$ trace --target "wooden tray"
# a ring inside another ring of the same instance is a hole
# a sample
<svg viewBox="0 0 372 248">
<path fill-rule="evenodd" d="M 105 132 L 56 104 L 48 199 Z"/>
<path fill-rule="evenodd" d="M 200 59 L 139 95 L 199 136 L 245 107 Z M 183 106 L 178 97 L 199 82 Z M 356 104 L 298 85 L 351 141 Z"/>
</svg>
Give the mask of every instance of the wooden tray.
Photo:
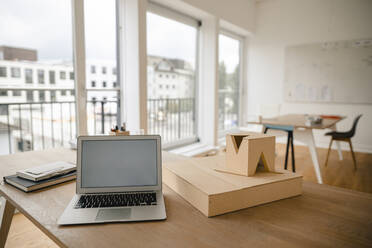
<svg viewBox="0 0 372 248">
<path fill-rule="evenodd" d="M 214 169 L 219 168 L 223 168 L 225 159 L 224 155 L 220 155 L 202 158 L 190 158 L 163 152 L 163 182 L 171 188 L 206 216 L 210 217 L 254 206 L 282 199 L 299 195 L 302 193 L 302 175 L 283 170 L 275 172 L 269 172 L 257 171 L 254 177 L 249 177 L 219 172 Z"/>
</svg>

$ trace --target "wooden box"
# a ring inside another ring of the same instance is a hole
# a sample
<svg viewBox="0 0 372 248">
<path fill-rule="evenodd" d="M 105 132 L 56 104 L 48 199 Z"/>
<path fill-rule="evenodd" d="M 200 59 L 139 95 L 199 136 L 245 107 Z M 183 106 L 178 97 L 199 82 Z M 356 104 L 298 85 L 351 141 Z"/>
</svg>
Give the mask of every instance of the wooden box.
<svg viewBox="0 0 372 248">
<path fill-rule="evenodd" d="M 176 192 L 206 216 L 210 217 L 266 203 L 282 199 L 299 195 L 302 193 L 302 176 L 294 173 L 282 170 L 278 172 L 266 172 L 259 169 L 256 173 L 254 177 L 250 177 L 218 172 L 214 168 L 223 167 L 225 162 L 225 155 L 220 155 L 202 158 L 190 158 L 165 152 L 163 152 L 163 182 Z"/>
<path fill-rule="evenodd" d="M 258 133 L 248 132 L 249 133 L 226 134 L 226 165 L 216 170 L 224 172 L 247 176 L 254 176 L 258 165 L 260 163 L 264 166 L 264 170 L 268 172 L 270 171 L 275 172 L 275 136 Z"/>
</svg>

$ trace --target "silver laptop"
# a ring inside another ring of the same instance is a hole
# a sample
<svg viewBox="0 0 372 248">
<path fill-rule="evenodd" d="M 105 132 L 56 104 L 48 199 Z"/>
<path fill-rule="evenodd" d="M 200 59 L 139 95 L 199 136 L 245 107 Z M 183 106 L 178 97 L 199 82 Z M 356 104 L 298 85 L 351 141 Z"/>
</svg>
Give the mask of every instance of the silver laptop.
<svg viewBox="0 0 372 248">
<path fill-rule="evenodd" d="M 161 220 L 166 219 L 165 207 L 162 192 L 161 151 L 161 140 L 159 135 L 135 135 L 133 136 L 81 136 L 78 138 L 77 151 L 77 171 L 76 194 L 67 207 L 58 221 L 58 225 L 65 225 L 95 223 L 120 222 L 155 220 Z"/>
</svg>

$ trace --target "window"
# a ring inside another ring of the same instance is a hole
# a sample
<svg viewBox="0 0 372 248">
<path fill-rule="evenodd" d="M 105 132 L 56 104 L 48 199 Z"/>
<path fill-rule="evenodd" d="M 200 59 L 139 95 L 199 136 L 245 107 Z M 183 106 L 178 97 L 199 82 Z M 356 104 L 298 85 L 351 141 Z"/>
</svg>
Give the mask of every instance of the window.
<svg viewBox="0 0 372 248">
<path fill-rule="evenodd" d="M 26 92 L 26 98 L 27 102 L 33 102 L 34 100 L 34 98 L 33 91 L 29 90 L 27 91 Z"/>
<path fill-rule="evenodd" d="M 21 96 L 22 95 L 22 91 L 20 90 L 13 90 L 13 96 Z"/>
<path fill-rule="evenodd" d="M 50 97 L 52 102 L 56 101 L 56 92 L 57 91 L 53 90 L 51 91 L 50 92 Z"/>
<path fill-rule="evenodd" d="M 95 81 L 91 81 L 91 86 L 92 88 L 96 87 L 96 82 Z"/>
<path fill-rule="evenodd" d="M 66 90 L 61 90 L 61 96 L 66 96 L 67 94 L 66 95 Z"/>
<path fill-rule="evenodd" d="M 112 74 L 115 75 L 117 74 L 116 67 L 113 67 L 112 70 Z"/>
<path fill-rule="evenodd" d="M 28 84 L 32 84 L 33 82 L 33 70 L 31 69 L 25 69 L 25 82 Z"/>
<path fill-rule="evenodd" d="M 156 104 L 148 104 L 148 125 L 150 134 L 160 134 L 165 143 L 169 144 L 176 143 L 180 144 L 184 141 L 197 140 L 196 131 L 197 116 L 194 111 L 195 109 L 196 96 L 195 92 L 196 86 L 196 70 L 199 24 L 197 20 L 152 3 L 149 3 L 149 11 L 147 14 L 147 39 L 148 63 L 147 67 L 150 72 L 155 74 L 155 77 L 148 77 L 148 86 L 152 85 L 161 90 L 155 91 L 148 91 L 151 98 L 151 102 Z M 172 92 L 172 95 L 163 93 L 170 93 L 161 89 L 169 90 L 172 86 L 168 84 L 170 76 L 174 74 L 179 78 L 171 81 L 179 85 L 182 91 Z M 172 97 L 172 100 L 163 99 Z M 186 89 L 190 90 L 188 93 Z"/>
<path fill-rule="evenodd" d="M 87 99 L 93 99 L 93 98 L 101 100 L 103 95 L 111 96 L 118 95 L 116 91 L 111 88 L 112 81 L 119 81 L 116 79 L 117 75 L 113 75 L 113 67 L 117 67 L 116 62 L 117 61 L 116 44 L 117 39 L 116 34 L 116 2 L 120 2 L 115 0 L 107 0 L 103 1 L 99 0 L 84 0 L 85 36 L 86 60 L 92 62 L 97 61 L 95 71 L 90 79 L 96 81 L 93 87 L 95 90 L 89 90 L 87 93 Z M 95 124 L 97 120 L 95 116 L 88 114 L 88 134 L 95 134 L 99 131 Z M 120 113 L 120 104 L 116 102 L 105 106 L 110 110 L 104 110 L 110 113 Z M 106 127 L 115 125 L 117 122 L 117 115 L 113 114 L 110 118 L 105 118 L 105 125 Z M 106 86 L 104 93 L 99 91 Z M 109 128 L 105 128 L 105 132 L 109 132 Z M 93 109 L 93 104 L 87 104 Z M 106 81 L 104 86 L 102 81 Z"/>
<path fill-rule="evenodd" d="M 19 67 L 11 67 L 11 77 L 14 78 L 20 78 L 21 76 L 21 71 Z"/>
<path fill-rule="evenodd" d="M 227 130 L 238 126 L 239 122 L 240 88 L 240 84 L 241 78 L 240 74 L 241 62 L 241 43 L 240 39 L 234 38 L 227 34 L 219 34 L 219 87 L 218 91 L 219 99 L 219 130 Z"/>
<path fill-rule="evenodd" d="M 69 78 L 70 80 L 74 80 L 74 72 L 69 72 Z"/>
<path fill-rule="evenodd" d="M 116 88 L 117 87 L 117 83 L 115 82 L 113 82 L 113 88 Z"/>
<path fill-rule="evenodd" d="M 8 91 L 4 90 L 1 90 L 0 92 L 0 96 L 8 96 Z"/>
<path fill-rule="evenodd" d="M 96 72 L 96 67 L 93 65 L 91 65 L 90 69 L 92 74 L 95 74 Z"/>
<path fill-rule="evenodd" d="M 60 71 L 60 78 L 61 80 L 65 80 L 66 78 L 66 72 L 64 71 Z"/>
<path fill-rule="evenodd" d="M 49 71 L 49 83 L 51 84 L 55 84 L 55 71 Z"/>
<path fill-rule="evenodd" d="M 41 90 L 43 91 L 39 91 L 39 100 L 40 102 L 44 102 L 45 100 L 45 91 Z"/>
<path fill-rule="evenodd" d="M 7 68 L 5 67 L 0 67 L 0 77 L 7 77 Z"/>
<path fill-rule="evenodd" d="M 102 83 L 102 87 L 104 87 L 104 89 L 107 85 L 107 84 L 104 80 Z"/>
<path fill-rule="evenodd" d="M 70 93 L 71 96 L 75 96 L 75 90 L 71 90 Z"/>
<path fill-rule="evenodd" d="M 44 84 L 45 82 L 44 74 L 44 70 L 39 70 L 41 69 L 37 70 L 38 76 L 38 83 L 40 84 Z"/>
</svg>

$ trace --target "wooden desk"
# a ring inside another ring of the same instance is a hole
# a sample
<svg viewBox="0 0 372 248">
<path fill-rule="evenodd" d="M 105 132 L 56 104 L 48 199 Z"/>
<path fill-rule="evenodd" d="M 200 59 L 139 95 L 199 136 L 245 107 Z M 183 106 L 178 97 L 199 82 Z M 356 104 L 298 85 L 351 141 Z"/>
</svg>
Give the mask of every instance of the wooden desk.
<svg viewBox="0 0 372 248">
<path fill-rule="evenodd" d="M 166 186 L 164 188 L 165 201 L 168 219 L 164 221 L 71 226 L 61 227 L 55 224 L 75 192 L 75 182 L 70 182 L 41 191 L 26 194 L 8 185 L 0 185 L 0 193 L 14 206 L 61 247 L 211 247 L 339 247 L 343 246 L 352 247 L 372 246 L 372 195 L 334 187 L 305 182 L 303 186 L 303 195 L 211 218 L 207 218 Z M 63 149 L 57 149 L 46 152 L 29 152 L 0 157 L 0 175 L 4 176 L 12 173 L 19 169 L 57 160 L 74 161 L 75 157 L 75 151 Z M 3 223 L 1 232 L 9 228 Z"/>
<path fill-rule="evenodd" d="M 293 135 L 295 140 L 300 142 L 308 146 L 312 159 L 314 168 L 316 175 L 318 183 L 322 184 L 323 182 L 321 174 L 317 152 L 313 133 L 313 129 L 330 129 L 336 132 L 336 124 L 340 121 L 344 119 L 344 116 L 339 119 L 324 118 L 321 125 L 314 125 L 310 126 L 306 125 L 306 116 L 301 114 L 289 114 L 285 115 L 282 115 L 275 118 L 264 119 L 260 122 L 248 122 L 248 124 L 254 124 L 286 126 L 294 126 L 294 133 Z M 338 148 L 339 159 L 343 160 L 340 142 L 336 142 L 337 150 Z"/>
</svg>

